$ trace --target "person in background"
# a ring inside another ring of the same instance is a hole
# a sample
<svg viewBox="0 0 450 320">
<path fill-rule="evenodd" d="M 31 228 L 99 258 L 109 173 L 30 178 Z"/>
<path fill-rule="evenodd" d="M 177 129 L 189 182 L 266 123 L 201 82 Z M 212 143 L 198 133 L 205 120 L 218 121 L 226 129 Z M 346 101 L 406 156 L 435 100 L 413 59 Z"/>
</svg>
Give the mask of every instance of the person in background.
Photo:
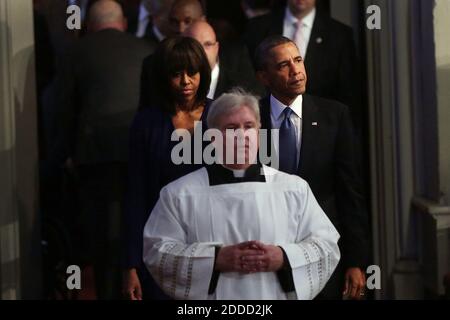
<svg viewBox="0 0 450 320">
<path fill-rule="evenodd" d="M 247 58 L 248 64 L 246 69 L 239 69 L 243 63 L 238 64 L 237 59 L 233 59 L 227 51 L 227 45 L 223 49 L 217 40 L 213 28 L 205 21 L 196 21 L 189 26 L 182 35 L 194 38 L 201 43 L 207 56 L 212 71 L 211 76 L 211 83 L 208 98 L 212 99 L 216 98 L 234 87 L 241 87 L 255 94 L 263 94 L 263 89 L 256 80 L 255 75 L 250 64 L 250 60 Z M 245 58 L 245 49 L 240 58 L 241 63 Z"/>
<path fill-rule="evenodd" d="M 129 176 L 126 209 L 124 213 L 124 259 L 123 284 L 124 293 L 127 299 L 135 300 L 146 299 L 167 299 L 147 271 L 143 263 L 143 231 L 145 223 L 158 198 L 160 190 L 168 183 L 196 169 L 198 165 L 190 164 L 175 165 L 171 158 L 171 152 L 176 143 L 171 138 L 175 129 L 185 129 L 192 133 L 199 128 L 194 127 L 195 121 L 203 120 L 209 104 L 207 97 L 210 85 L 211 69 L 206 55 L 200 43 L 194 39 L 186 37 L 172 37 L 162 41 L 153 56 L 154 63 L 151 82 L 155 87 L 152 92 L 154 96 L 150 100 L 152 105 L 141 109 L 136 115 L 130 130 L 130 147 Z"/>
<path fill-rule="evenodd" d="M 169 15 L 169 22 L 172 34 L 176 35 L 180 35 L 184 33 L 187 28 L 194 22 L 199 20 L 203 21 L 207 20 L 201 3 L 199 0 L 174 0 Z"/>
<path fill-rule="evenodd" d="M 167 294 L 177 299 L 258 300 L 313 299 L 328 281 L 340 258 L 337 242 L 340 236 L 320 207 L 307 183 L 298 176 L 290 175 L 259 164 L 256 160 L 259 141 L 260 116 L 257 97 L 239 91 L 224 94 L 211 104 L 207 118 L 208 127 L 217 131 L 214 142 L 218 148 L 216 163 L 208 165 L 177 180 L 164 187 L 144 229 L 144 262 L 154 278 Z M 232 138 L 228 137 L 231 130 Z"/>
<path fill-rule="evenodd" d="M 250 19 L 270 13 L 273 4 L 273 0 L 241 0 L 241 5 L 244 12 L 248 20 L 249 19 Z"/>
<path fill-rule="evenodd" d="M 247 45 L 251 56 L 254 57 L 256 47 L 267 37 L 273 35 L 282 35 L 292 40 L 298 47 L 308 73 L 308 80 L 305 92 L 309 94 L 335 100 L 347 105 L 350 109 L 354 125 L 359 133 L 361 122 L 361 113 L 360 82 L 358 78 L 358 65 L 353 33 L 351 28 L 327 16 L 316 9 L 316 0 L 288 0 L 285 6 L 266 15 L 260 16 L 249 20 L 246 30 L 243 36 L 243 40 Z"/>
<path fill-rule="evenodd" d="M 80 208 L 79 261 L 80 265 L 93 265 L 94 269 L 97 295 L 99 299 L 116 299 L 120 297 L 120 259 L 119 240 L 121 225 L 120 220 L 124 194 L 124 187 L 128 157 L 128 136 L 129 128 L 138 104 L 140 71 L 143 59 L 154 51 L 154 46 L 125 32 L 127 25 L 120 4 L 111 0 L 98 0 L 90 7 L 87 24 L 88 34 L 79 40 L 65 55 L 56 79 L 56 110 L 55 123 L 57 140 L 52 151 L 55 161 L 71 169 L 77 178 Z"/>
<path fill-rule="evenodd" d="M 160 42 L 168 36 L 170 36 L 171 32 L 169 27 L 168 16 L 172 4 L 172 0 L 142 0 L 136 8 L 130 8 L 129 16 L 132 22 L 129 26 L 128 32 L 134 34 L 138 37 L 147 39 L 154 42 Z"/>
<path fill-rule="evenodd" d="M 299 176 L 307 181 L 321 207 L 336 227 L 342 238 L 339 244 L 342 254 L 342 259 L 327 285 L 318 297 L 324 299 L 342 299 L 342 297 L 357 299 L 363 298 L 365 287 L 365 270 L 368 258 L 368 217 L 362 190 L 361 174 L 357 166 L 353 129 L 352 123 L 348 107 L 338 102 L 305 94 L 307 83 L 307 75 L 302 57 L 296 44 L 286 37 L 277 35 L 266 38 L 258 47 L 255 56 L 258 78 L 270 90 L 270 95 L 260 101 L 262 129 L 279 129 L 279 143 L 274 150 L 279 156 L 279 170 Z"/>
<path fill-rule="evenodd" d="M 208 54 L 212 71 L 212 80 L 210 93 L 208 96 L 211 98 L 215 97 L 237 85 L 239 85 L 257 94 L 263 94 L 264 90 L 261 85 L 257 82 L 254 75 L 254 71 L 248 51 L 244 44 L 240 43 L 218 43 L 215 32 L 207 22 L 206 24 L 203 8 L 198 0 L 177 0 L 173 2 L 169 15 L 173 27 L 172 34 L 183 34 L 192 36 L 201 42 Z M 155 88 L 152 83 L 152 79 L 153 57 L 150 56 L 144 60 L 141 77 L 141 90 L 139 108 L 152 105 L 151 98 L 155 96 L 152 92 Z M 198 24 L 187 33 L 186 32 L 192 24 L 198 22 L 205 22 Z M 217 50 L 219 57 L 217 61 Z"/>
</svg>

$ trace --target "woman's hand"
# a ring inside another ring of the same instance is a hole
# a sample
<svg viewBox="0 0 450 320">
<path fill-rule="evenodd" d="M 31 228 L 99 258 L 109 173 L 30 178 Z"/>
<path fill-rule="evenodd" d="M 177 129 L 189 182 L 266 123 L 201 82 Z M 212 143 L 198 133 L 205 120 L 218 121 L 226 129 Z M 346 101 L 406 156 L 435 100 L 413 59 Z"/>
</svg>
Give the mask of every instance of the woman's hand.
<svg viewBox="0 0 450 320">
<path fill-rule="evenodd" d="M 128 269 L 123 272 L 123 293 L 126 299 L 129 300 L 142 300 L 142 291 L 140 281 L 135 268 L 130 268 L 132 269 Z"/>
</svg>

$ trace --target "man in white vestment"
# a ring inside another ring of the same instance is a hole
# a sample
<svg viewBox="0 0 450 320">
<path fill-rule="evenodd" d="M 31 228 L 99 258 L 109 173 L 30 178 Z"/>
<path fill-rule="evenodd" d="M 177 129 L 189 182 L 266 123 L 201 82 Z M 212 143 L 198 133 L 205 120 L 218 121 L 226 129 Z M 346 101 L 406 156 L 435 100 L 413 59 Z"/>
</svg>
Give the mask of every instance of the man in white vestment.
<svg viewBox="0 0 450 320">
<path fill-rule="evenodd" d="M 298 176 L 287 174 L 259 164 L 256 160 L 259 141 L 260 116 L 257 98 L 240 91 L 235 91 L 223 95 L 210 106 L 207 118 L 208 127 L 217 129 L 223 138 L 221 144 L 215 139 L 217 155 L 221 164 L 208 165 L 171 183 L 164 187 L 144 229 L 144 262 L 155 280 L 166 293 L 176 299 L 313 299 L 323 288 L 332 274 L 340 258 L 338 244 L 339 234 L 318 204 L 307 183 Z M 227 132 L 245 132 L 243 140 L 226 137 Z"/>
</svg>

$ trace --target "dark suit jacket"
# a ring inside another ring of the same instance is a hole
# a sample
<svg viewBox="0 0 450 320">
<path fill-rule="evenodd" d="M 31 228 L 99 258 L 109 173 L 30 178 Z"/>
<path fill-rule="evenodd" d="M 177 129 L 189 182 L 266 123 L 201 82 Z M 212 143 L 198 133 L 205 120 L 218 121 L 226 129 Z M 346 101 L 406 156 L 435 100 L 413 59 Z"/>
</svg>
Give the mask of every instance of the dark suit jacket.
<svg viewBox="0 0 450 320">
<path fill-rule="evenodd" d="M 238 86 L 256 95 L 262 96 L 265 92 L 264 87 L 257 81 L 251 59 L 246 46 L 238 42 L 231 43 L 220 43 L 219 57 L 220 71 L 219 79 L 214 98 L 216 98 L 233 87 Z"/>
<path fill-rule="evenodd" d="M 357 169 L 354 148 L 354 139 L 351 121 L 347 107 L 340 103 L 325 99 L 308 95 L 303 95 L 302 124 L 302 135 L 298 175 L 308 182 L 319 204 L 341 234 L 340 245 L 342 256 L 341 262 L 345 268 L 352 267 L 365 267 L 369 248 L 367 242 L 368 225 L 366 210 L 361 189 L 360 175 Z M 262 129 L 271 129 L 270 108 L 270 97 L 261 100 L 260 105 Z"/>
<path fill-rule="evenodd" d="M 111 29 L 107 29 L 88 35 L 75 44 L 68 52 L 57 80 L 57 122 L 61 138 L 59 147 L 63 146 L 65 156 L 71 156 L 77 164 L 88 164 L 121 161 L 126 161 L 128 157 L 128 130 L 138 105 L 140 72 L 143 59 L 155 49 L 147 42 L 136 38 L 126 33 Z"/>
<path fill-rule="evenodd" d="M 125 18 L 126 16 L 128 26 L 127 31 L 129 33 L 135 35 L 137 31 L 139 15 L 140 4 L 141 0 L 123 0 L 118 2 L 121 3 L 121 4 L 123 11 Z"/>
<path fill-rule="evenodd" d="M 318 12 L 317 11 L 311 34 L 305 59 L 305 67 L 308 78 L 306 90 L 308 94 L 319 96 L 339 101 L 349 106 L 356 124 L 359 123 L 360 114 L 358 108 L 360 101 L 360 83 L 358 79 L 357 57 L 351 28 Z M 243 38 L 249 49 L 250 54 L 253 58 L 257 47 L 269 35 L 282 35 L 285 7 L 270 14 L 254 18 L 250 20 Z"/>
</svg>

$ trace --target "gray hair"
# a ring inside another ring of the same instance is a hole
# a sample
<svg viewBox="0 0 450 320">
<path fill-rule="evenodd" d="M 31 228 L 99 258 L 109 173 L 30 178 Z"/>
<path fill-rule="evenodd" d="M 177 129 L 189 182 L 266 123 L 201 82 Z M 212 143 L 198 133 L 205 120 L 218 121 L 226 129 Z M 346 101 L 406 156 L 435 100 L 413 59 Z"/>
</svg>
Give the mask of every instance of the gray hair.
<svg viewBox="0 0 450 320">
<path fill-rule="evenodd" d="M 218 129 L 218 120 L 221 116 L 229 114 L 240 108 L 244 106 L 248 107 L 254 114 L 259 128 L 260 126 L 260 113 L 259 108 L 258 97 L 255 96 L 245 91 L 241 88 L 234 88 L 229 92 L 223 94 L 211 104 L 207 117 L 207 122 L 208 128 L 214 128 Z"/>
</svg>

